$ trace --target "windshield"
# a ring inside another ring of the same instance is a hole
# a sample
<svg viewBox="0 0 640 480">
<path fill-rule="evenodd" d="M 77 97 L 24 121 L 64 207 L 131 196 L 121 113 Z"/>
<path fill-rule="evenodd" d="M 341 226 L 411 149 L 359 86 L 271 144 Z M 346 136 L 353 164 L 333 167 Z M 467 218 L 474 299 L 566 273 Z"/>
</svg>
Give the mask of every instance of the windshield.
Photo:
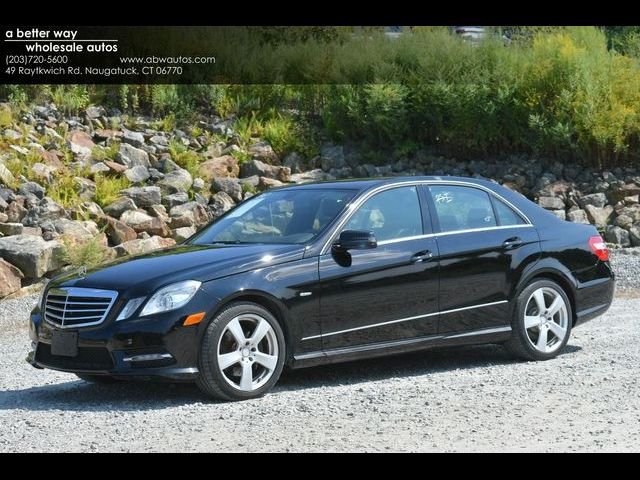
<svg viewBox="0 0 640 480">
<path fill-rule="evenodd" d="M 357 192 L 357 190 L 335 189 L 300 189 L 296 190 L 279 190 L 265 193 L 249 199 L 223 216 L 190 240 L 188 244 L 243 243 L 307 243 L 316 237 L 336 218 Z"/>
</svg>

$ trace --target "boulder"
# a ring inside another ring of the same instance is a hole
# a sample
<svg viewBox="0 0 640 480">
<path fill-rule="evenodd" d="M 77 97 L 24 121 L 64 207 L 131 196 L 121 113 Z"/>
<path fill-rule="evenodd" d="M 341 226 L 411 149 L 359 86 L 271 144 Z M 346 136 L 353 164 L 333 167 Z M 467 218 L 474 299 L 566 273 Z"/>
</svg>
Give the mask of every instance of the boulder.
<svg viewBox="0 0 640 480">
<path fill-rule="evenodd" d="M 125 172 L 127 170 L 127 166 L 112 161 L 106 160 L 102 163 L 107 166 L 109 170 L 117 174 L 121 174 Z"/>
<path fill-rule="evenodd" d="M 110 129 L 96 129 L 93 133 L 95 138 L 100 141 L 123 137 L 123 135 L 121 131 Z"/>
<path fill-rule="evenodd" d="M 79 130 L 71 131 L 67 144 L 70 150 L 75 154 L 82 157 L 85 157 L 90 155 L 95 145 L 91 138 L 91 136 L 84 132 Z"/>
<path fill-rule="evenodd" d="M 139 132 L 136 132 L 125 129 L 123 129 L 122 141 L 133 146 L 134 147 L 138 148 L 142 147 L 145 143 L 143 134 Z"/>
<path fill-rule="evenodd" d="M 275 152 L 270 144 L 266 141 L 261 141 L 251 145 L 247 150 L 248 154 L 253 158 L 259 160 L 259 161 L 274 162 L 278 160 L 278 156 Z"/>
<path fill-rule="evenodd" d="M 551 213 L 562 220 L 566 220 L 566 213 L 564 209 L 559 209 L 561 210 L 550 210 Z"/>
<path fill-rule="evenodd" d="M 636 225 L 638 226 L 634 226 L 629 229 L 629 234 L 631 245 L 635 247 L 640 246 L 640 225 Z"/>
<path fill-rule="evenodd" d="M 543 196 L 538 198 L 538 204 L 543 208 L 551 210 L 555 210 L 564 209 L 564 203 L 562 199 L 558 197 L 547 197 Z"/>
<path fill-rule="evenodd" d="M 155 186 L 149 186 L 145 187 L 134 187 L 126 189 L 120 192 L 124 196 L 133 200 L 138 207 L 145 207 L 160 204 L 162 196 L 160 187 Z"/>
<path fill-rule="evenodd" d="M 238 202 L 242 200 L 243 194 L 243 189 L 241 183 L 237 179 L 229 178 L 216 178 L 213 183 L 212 187 L 215 192 L 221 191 L 227 193 L 234 201 Z"/>
<path fill-rule="evenodd" d="M 42 182 L 49 183 L 53 180 L 53 174 L 59 169 L 42 163 L 36 162 L 31 167 L 31 171 L 35 178 Z"/>
<path fill-rule="evenodd" d="M 137 206 L 135 202 L 131 198 L 127 197 L 119 197 L 115 200 L 104 208 L 104 213 L 110 216 L 115 218 L 119 218 L 125 211 L 132 210 L 136 210 Z"/>
<path fill-rule="evenodd" d="M 569 211 L 567 214 L 567 219 L 570 221 L 575 223 L 588 224 L 590 223 L 586 213 L 584 210 L 580 209 L 574 209 L 576 210 Z"/>
<path fill-rule="evenodd" d="M 164 205 L 154 205 L 150 207 L 147 207 L 145 210 L 153 217 L 159 218 L 165 221 L 169 221 L 169 217 L 166 209 Z"/>
<path fill-rule="evenodd" d="M 50 150 L 48 151 L 42 152 L 42 160 L 44 164 L 53 168 L 60 170 L 64 169 L 65 167 L 64 163 L 59 159 L 62 157 L 62 153 L 57 150 Z"/>
<path fill-rule="evenodd" d="M 344 151 L 342 146 L 326 145 L 321 148 L 320 162 L 322 170 L 327 172 L 333 169 L 339 169 L 348 165 L 345 159 Z"/>
<path fill-rule="evenodd" d="M 164 178 L 156 184 L 165 192 L 170 194 L 189 190 L 193 183 L 193 179 L 190 173 L 184 169 L 177 169 L 165 174 Z"/>
<path fill-rule="evenodd" d="M 97 203 L 91 202 L 84 202 L 77 206 L 77 216 L 86 219 L 86 218 L 95 219 L 99 218 L 104 215 L 104 211 Z"/>
<path fill-rule="evenodd" d="M 605 233 L 605 239 L 607 242 L 617 244 L 624 247 L 630 246 L 631 244 L 629 232 L 617 226 L 610 225 L 606 228 Z"/>
<path fill-rule="evenodd" d="M 158 236 L 154 236 L 146 239 L 138 239 L 125 242 L 115 247 L 116 255 L 120 257 L 127 255 L 135 255 L 147 253 L 157 250 L 174 246 L 176 241 L 170 238 L 163 238 Z"/>
<path fill-rule="evenodd" d="M 254 175 L 276 179 L 285 182 L 291 181 L 291 172 L 290 168 L 286 167 L 270 165 L 258 160 L 252 160 L 242 164 L 240 168 L 240 173 L 241 177 L 250 177 Z"/>
<path fill-rule="evenodd" d="M 591 205 L 599 208 L 603 208 L 607 203 L 607 196 L 603 193 L 595 193 L 593 194 L 585 195 L 578 200 L 580 206 L 585 210 L 587 205 Z"/>
<path fill-rule="evenodd" d="M 18 268 L 6 261 L 0 258 L 0 298 L 3 298 L 17 291 L 21 288 L 21 280 L 24 276 Z"/>
<path fill-rule="evenodd" d="M 175 206 L 184 204 L 189 202 L 189 195 L 185 192 L 179 192 L 174 194 L 163 196 L 163 203 L 169 210 Z"/>
<path fill-rule="evenodd" d="M 622 215 L 617 216 L 614 223 L 618 226 L 626 230 L 628 230 L 633 226 L 634 220 L 633 218 L 627 215 L 623 214 L 620 214 Z"/>
<path fill-rule="evenodd" d="M 106 225 L 105 232 L 112 244 L 116 245 L 133 240 L 137 239 L 137 234 L 135 230 L 123 222 L 107 216 L 106 221 Z"/>
<path fill-rule="evenodd" d="M 13 175 L 7 168 L 4 164 L 0 162 L 0 183 L 7 185 L 11 185 L 15 183 L 15 178 Z"/>
<path fill-rule="evenodd" d="M 45 194 L 45 188 L 39 184 L 35 182 L 25 182 L 20 184 L 18 188 L 17 193 L 24 196 L 33 195 L 40 200 L 44 198 Z"/>
<path fill-rule="evenodd" d="M 56 270 L 63 265 L 60 259 L 63 252 L 63 245 L 57 241 L 45 241 L 41 236 L 25 235 L 16 235 L 14 236 L 0 238 L 0 257 L 6 260 L 13 265 L 20 269 L 25 277 L 30 279 L 43 277 L 47 272 Z"/>
<path fill-rule="evenodd" d="M 170 211 L 171 223 L 171 228 L 175 229 L 183 227 L 194 227 L 198 228 L 207 224 L 210 220 L 210 215 L 206 208 L 202 204 L 192 201 L 187 203 L 173 207 Z M 217 196 L 224 193 L 216 194 Z"/>
<path fill-rule="evenodd" d="M 599 228 L 603 228 L 607 226 L 610 222 L 612 218 L 614 210 L 613 207 L 608 205 L 602 208 L 590 204 L 586 204 L 584 208 L 591 223 L 592 223 Z"/>
<path fill-rule="evenodd" d="M 224 192 L 219 192 L 211 197 L 209 207 L 212 214 L 213 218 L 217 218 L 235 206 L 233 199 L 229 195 Z"/>
<path fill-rule="evenodd" d="M 140 165 L 148 168 L 150 165 L 148 152 L 137 148 L 127 143 L 122 143 L 115 160 L 119 163 L 129 168 Z"/>
<path fill-rule="evenodd" d="M 67 237 L 78 243 L 83 243 L 92 239 L 95 235 L 95 233 L 89 230 L 80 222 L 67 219 L 58 219 L 53 222 L 55 230 L 59 235 Z"/>
<path fill-rule="evenodd" d="M 280 181 L 272 178 L 264 177 L 260 177 L 259 187 L 263 190 L 272 189 L 270 188 L 275 188 L 285 185 Z"/>
<path fill-rule="evenodd" d="M 119 220 L 130 227 L 137 232 L 146 232 L 152 235 L 158 235 L 163 237 L 167 237 L 171 235 L 170 229 L 162 219 L 152 216 L 142 210 L 131 210 L 123 213 Z"/>
<path fill-rule="evenodd" d="M 150 178 L 150 173 L 147 167 L 141 165 L 137 165 L 127 170 L 123 174 L 133 183 L 142 183 L 146 181 L 146 180 Z"/>
<path fill-rule="evenodd" d="M 303 160 L 301 156 L 296 152 L 292 152 L 287 155 L 283 161 L 283 166 L 290 168 L 291 172 L 295 174 L 296 173 L 301 173 L 303 170 Z"/>
<path fill-rule="evenodd" d="M 187 239 L 196 233 L 196 227 L 182 227 L 172 230 L 172 238 L 177 242 L 181 242 Z"/>
<path fill-rule="evenodd" d="M 205 181 L 210 182 L 215 178 L 236 177 L 240 174 L 240 168 L 238 165 L 238 161 L 233 157 L 229 155 L 225 155 L 223 156 L 209 159 L 199 165 L 199 174 Z"/>
<path fill-rule="evenodd" d="M 0 233 L 4 236 L 22 235 L 24 227 L 21 223 L 0 223 Z"/>
<path fill-rule="evenodd" d="M 68 214 L 64 208 L 49 197 L 44 197 L 39 203 L 37 207 L 29 209 L 29 210 L 22 220 L 22 223 L 26 226 L 30 226 L 35 227 L 39 226 L 42 222 L 50 220 L 51 221 L 61 218 L 68 218 Z"/>
</svg>

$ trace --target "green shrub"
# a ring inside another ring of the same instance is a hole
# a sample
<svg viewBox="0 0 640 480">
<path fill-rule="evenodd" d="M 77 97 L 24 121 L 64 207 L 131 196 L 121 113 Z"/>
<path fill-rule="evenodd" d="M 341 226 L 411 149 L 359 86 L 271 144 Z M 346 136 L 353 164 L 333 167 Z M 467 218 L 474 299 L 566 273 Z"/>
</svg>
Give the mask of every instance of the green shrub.
<svg viewBox="0 0 640 480">
<path fill-rule="evenodd" d="M 100 174 L 94 176 L 94 181 L 96 185 L 96 189 L 94 201 L 103 208 L 117 199 L 120 195 L 121 191 L 130 187 L 132 183 L 125 177 L 115 176 L 111 176 Z"/>
<path fill-rule="evenodd" d="M 74 179 L 76 175 L 67 173 L 58 176 L 51 184 L 47 186 L 47 195 L 66 208 L 71 208 L 76 206 L 84 201 L 80 198 L 79 191 L 79 185 Z"/>
<path fill-rule="evenodd" d="M 70 86 L 59 85 L 52 91 L 52 100 L 59 109 L 66 114 L 77 115 L 79 111 L 87 107 L 90 103 L 89 94 L 86 87 L 79 85 L 68 85 Z"/>
<path fill-rule="evenodd" d="M 6 106 L 7 107 L 0 108 L 0 128 L 6 128 L 11 126 L 13 122 L 13 113 L 10 107 Z"/>
<path fill-rule="evenodd" d="M 83 242 L 75 241 L 68 237 L 63 237 L 63 248 L 62 259 L 64 263 L 75 267 L 86 266 L 88 269 L 96 267 L 111 258 L 110 250 L 101 243 L 101 238 L 98 236 Z"/>
</svg>

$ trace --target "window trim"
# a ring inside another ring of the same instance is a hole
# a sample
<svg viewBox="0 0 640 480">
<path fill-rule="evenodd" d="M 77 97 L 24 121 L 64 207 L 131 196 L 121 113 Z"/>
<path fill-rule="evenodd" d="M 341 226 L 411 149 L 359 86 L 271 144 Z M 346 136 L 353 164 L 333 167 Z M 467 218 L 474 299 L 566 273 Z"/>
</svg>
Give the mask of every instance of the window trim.
<svg viewBox="0 0 640 480">
<path fill-rule="evenodd" d="M 520 227 L 533 226 L 529 219 L 514 205 L 495 192 L 482 186 L 468 183 L 458 182 L 428 182 L 426 185 L 426 193 L 431 211 L 431 215 L 434 226 L 434 231 L 439 235 L 448 235 L 458 233 L 464 233 L 509 228 L 516 228 Z M 496 225 L 486 227 L 468 228 L 453 230 L 442 230 L 436 208 L 430 188 L 432 184 L 435 186 L 456 186 L 476 189 L 487 193 L 489 198 Z M 511 225 L 501 225 L 501 221 L 496 209 L 495 200 L 500 200 L 525 222 L 523 224 Z"/>
<path fill-rule="evenodd" d="M 485 227 L 477 229 L 450 231 L 452 232 L 441 232 L 436 218 L 434 220 L 433 203 L 430 191 L 427 191 L 424 197 L 420 197 L 421 201 L 426 197 L 429 215 L 431 217 L 432 233 L 426 233 L 419 237 L 423 238 L 438 237 L 438 236 L 510 228 L 534 227 L 533 223 L 519 208 L 496 192 L 485 186 L 469 182 L 457 180 L 405 180 L 397 182 L 380 185 L 365 192 L 361 197 L 353 199 L 351 204 L 346 207 L 342 218 L 338 219 L 331 233 L 327 233 L 327 239 L 322 246 L 318 255 L 322 256 L 329 252 L 330 246 L 337 236 L 346 222 L 357 208 L 369 198 L 375 194 L 385 190 L 401 186 L 414 186 L 419 189 L 424 188 L 428 189 L 429 185 L 446 185 L 463 186 L 480 189 L 501 200 L 509 206 L 525 220 L 525 224 L 510 226 Z M 405 241 L 416 237 L 407 237 L 400 239 L 395 239 L 393 242 Z"/>
<path fill-rule="evenodd" d="M 423 238 L 433 234 L 430 225 L 425 224 L 425 206 L 423 203 L 423 199 L 420 194 L 420 184 L 412 182 L 402 183 L 384 185 L 385 188 L 379 187 L 368 192 L 359 199 L 347 207 L 347 211 L 344 218 L 340 220 L 334 231 L 329 237 L 328 241 L 324 245 L 319 255 L 324 255 L 328 253 L 328 245 L 330 245 L 337 239 L 344 228 L 359 209 L 370 199 L 377 195 L 393 189 L 404 188 L 415 188 L 419 209 L 420 207 L 420 217 L 423 234 L 384 240 L 377 242 L 378 245 L 385 245 L 403 241 L 408 241 L 414 239 Z"/>
</svg>

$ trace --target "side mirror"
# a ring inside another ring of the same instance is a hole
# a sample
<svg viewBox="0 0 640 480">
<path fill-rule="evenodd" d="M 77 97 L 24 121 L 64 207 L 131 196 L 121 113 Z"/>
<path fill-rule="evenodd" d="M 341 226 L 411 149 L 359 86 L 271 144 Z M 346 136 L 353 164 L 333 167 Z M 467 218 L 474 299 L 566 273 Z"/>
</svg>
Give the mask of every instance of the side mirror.
<svg viewBox="0 0 640 480">
<path fill-rule="evenodd" d="M 333 245 L 333 250 L 340 253 L 343 253 L 349 250 L 359 250 L 377 248 L 377 241 L 373 232 L 365 230 L 345 230 L 340 233 L 339 239 Z"/>
</svg>

